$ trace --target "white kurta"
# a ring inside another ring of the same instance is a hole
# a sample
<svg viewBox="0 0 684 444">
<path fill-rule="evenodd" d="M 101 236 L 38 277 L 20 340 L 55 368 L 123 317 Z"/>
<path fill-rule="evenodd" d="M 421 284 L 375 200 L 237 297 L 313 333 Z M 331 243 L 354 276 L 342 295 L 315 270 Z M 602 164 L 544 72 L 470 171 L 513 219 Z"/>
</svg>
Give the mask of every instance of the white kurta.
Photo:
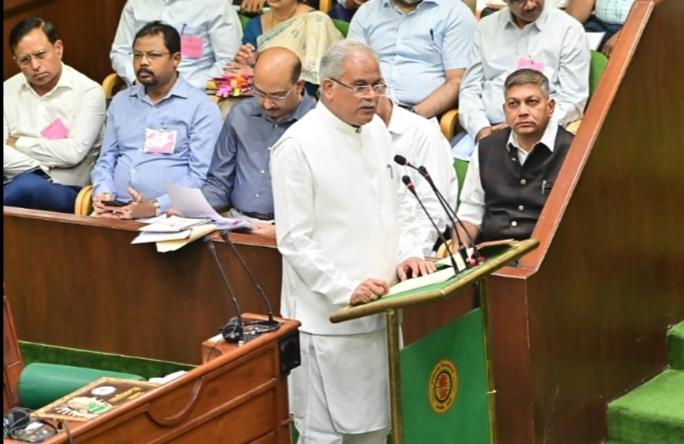
<svg viewBox="0 0 684 444">
<path fill-rule="evenodd" d="M 453 160 L 451 156 L 451 147 L 439 128 L 430 121 L 416 114 L 393 104 L 393 109 L 388 128 L 392 138 L 394 152 L 403 156 L 416 167 L 425 166 L 436 187 L 445 198 L 452 209 L 456 209 L 458 194 L 458 183 L 453 166 Z M 442 233 L 450 225 L 450 220 L 435 194 L 426 179 L 417 171 L 408 167 L 399 167 L 401 175 L 409 175 L 422 202 Z M 431 252 L 438 236 L 432 224 L 419 206 L 418 202 L 413 199 L 417 219 L 421 227 L 416 236 L 421 243 L 423 253 L 428 256 Z"/>
<path fill-rule="evenodd" d="M 294 372 L 307 371 L 307 378 L 316 378 L 325 391 L 324 405 L 306 406 L 307 412 L 296 411 L 303 404 L 297 400 L 299 389 L 295 384 L 305 384 L 306 378 L 292 378 L 291 407 L 296 420 L 320 408 L 329 413 L 337 433 L 361 433 L 387 427 L 388 415 L 386 347 L 381 333 L 385 327 L 384 317 L 377 315 L 336 324 L 329 323 L 329 315 L 348 303 L 354 289 L 366 278 L 394 279 L 396 264 L 411 256 L 421 257 L 419 245 L 412 232 L 415 224 L 410 197 L 403 187 L 393 157 L 390 136 L 382 121 L 377 116 L 359 130 L 341 121 L 321 103 L 288 130 L 272 149 L 271 166 L 278 247 L 283 257 L 283 277 L 281 312 L 284 317 L 296 319 L 302 323 L 301 330 L 314 336 L 316 360 L 315 370 L 306 362 Z M 354 338 L 364 340 L 377 351 L 371 357 L 357 353 L 363 346 L 349 346 Z"/>
</svg>

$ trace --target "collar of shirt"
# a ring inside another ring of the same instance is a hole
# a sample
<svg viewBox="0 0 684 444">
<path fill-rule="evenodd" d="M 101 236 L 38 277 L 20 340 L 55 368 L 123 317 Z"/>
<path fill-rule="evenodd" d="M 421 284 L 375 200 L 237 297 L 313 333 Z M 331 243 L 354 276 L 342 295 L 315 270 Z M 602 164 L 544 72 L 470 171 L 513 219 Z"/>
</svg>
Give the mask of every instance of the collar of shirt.
<svg viewBox="0 0 684 444">
<path fill-rule="evenodd" d="M 304 91 L 302 99 L 293 113 L 292 113 L 280 122 L 278 122 L 279 125 L 300 120 L 312 107 L 314 101 L 313 98 Z M 268 121 L 275 124 L 276 122 L 268 116 L 263 113 L 263 109 L 259 105 L 256 98 L 249 99 L 251 108 L 248 112 L 249 116 L 262 117 Z"/>
<path fill-rule="evenodd" d="M 522 165 L 531 152 L 539 146 L 544 146 L 552 153 L 554 150 L 558 126 L 553 120 L 550 120 L 540 140 L 534 144 L 533 148 L 529 152 L 521 148 L 516 136 L 515 132 L 511 130 L 506 146 L 509 152 L 516 149 L 520 165 Z"/>
<path fill-rule="evenodd" d="M 422 0 L 413 11 L 412 10 L 409 14 L 415 13 L 421 6 L 423 4 L 427 4 L 431 3 L 437 5 L 439 4 L 439 0 Z M 393 0 L 382 0 L 382 3 L 384 7 L 390 7 L 390 6 L 401 12 L 393 3 Z M 403 11 L 402 14 L 404 14 Z"/>
<path fill-rule="evenodd" d="M 392 113 L 388 127 L 389 132 L 394 135 L 401 135 L 405 133 L 411 127 L 409 119 L 413 113 L 405 109 L 404 109 L 393 103 L 392 106 L 393 106 Z"/>
<path fill-rule="evenodd" d="M 548 20 L 548 11 L 551 6 L 544 5 L 542 12 L 538 18 L 534 22 L 527 25 L 522 29 L 524 29 L 530 26 L 534 26 L 538 31 L 543 31 Z M 514 15 L 510 12 L 510 8 L 506 7 L 505 9 L 501 10 L 501 16 L 505 22 L 504 23 L 504 27 L 511 27 L 518 28 L 518 26 L 514 19 Z"/>
<path fill-rule="evenodd" d="M 329 110 L 322 101 L 319 101 L 316 107 L 326 119 L 331 123 L 333 127 L 345 134 L 352 135 L 361 133 L 363 127 L 356 127 L 350 124 L 343 121 Z"/>
<path fill-rule="evenodd" d="M 188 97 L 189 90 L 192 86 L 189 84 L 179 76 L 178 76 L 173 86 L 164 98 L 157 102 L 156 105 L 166 100 L 172 96 L 175 96 L 180 98 L 187 99 Z M 141 100 L 151 105 L 153 104 L 146 93 L 144 85 L 137 84 L 130 87 L 129 95 L 137 97 Z"/>
<path fill-rule="evenodd" d="M 61 88 L 73 89 L 73 74 L 70 68 L 62 62 L 60 77 L 57 83 L 53 89 L 42 96 L 42 97 L 46 97 L 51 95 L 57 90 Z M 38 96 L 31 86 L 26 76 L 22 76 L 22 88 L 30 91 L 37 96 Z"/>
</svg>

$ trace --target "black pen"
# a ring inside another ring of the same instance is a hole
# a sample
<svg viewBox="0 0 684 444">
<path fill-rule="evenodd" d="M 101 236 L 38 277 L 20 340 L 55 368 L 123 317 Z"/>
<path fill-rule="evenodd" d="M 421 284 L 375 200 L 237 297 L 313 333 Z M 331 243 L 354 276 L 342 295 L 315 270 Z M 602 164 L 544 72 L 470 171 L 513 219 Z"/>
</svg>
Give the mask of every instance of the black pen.
<svg viewBox="0 0 684 444">
<path fill-rule="evenodd" d="M 431 39 L 434 43 L 434 34 L 433 29 L 430 29 L 429 31 L 430 33 Z"/>
</svg>

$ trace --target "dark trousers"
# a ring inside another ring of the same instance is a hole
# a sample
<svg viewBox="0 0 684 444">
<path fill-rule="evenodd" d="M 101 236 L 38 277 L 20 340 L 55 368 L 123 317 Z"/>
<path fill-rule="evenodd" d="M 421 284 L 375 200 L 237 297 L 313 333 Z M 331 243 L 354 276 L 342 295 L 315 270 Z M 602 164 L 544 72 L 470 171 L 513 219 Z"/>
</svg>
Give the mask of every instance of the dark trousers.
<svg viewBox="0 0 684 444">
<path fill-rule="evenodd" d="M 53 183 L 38 175 L 31 172 L 26 172 L 18 175 L 3 187 L 3 205 L 42 210 L 70 213 L 74 212 L 75 200 L 81 187 L 75 186 L 69 186 Z"/>
<path fill-rule="evenodd" d="M 599 19 L 592 15 L 587 20 L 584 24 L 585 31 L 590 32 L 601 32 L 605 33 L 598 49 L 600 52 L 606 42 L 606 41 L 616 33 L 622 28 L 622 24 L 613 24 L 607 23 Z"/>
</svg>

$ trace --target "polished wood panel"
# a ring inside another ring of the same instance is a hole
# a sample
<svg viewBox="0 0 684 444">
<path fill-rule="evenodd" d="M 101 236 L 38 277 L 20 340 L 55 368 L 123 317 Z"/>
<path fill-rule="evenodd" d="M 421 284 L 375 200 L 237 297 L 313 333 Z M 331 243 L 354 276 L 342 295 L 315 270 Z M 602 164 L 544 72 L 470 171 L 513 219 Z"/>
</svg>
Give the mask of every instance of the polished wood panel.
<svg viewBox="0 0 684 444">
<path fill-rule="evenodd" d="M 684 190 L 684 132 L 680 121 L 684 111 L 684 34 L 681 24 L 684 14 L 684 3 L 676 0 L 636 0 L 631 12 L 533 235 L 542 242 L 540 248 L 523 258 L 518 269 L 503 269 L 489 281 L 490 337 L 494 345 L 493 362 L 496 384 L 497 430 L 500 443 L 600 443 L 606 434 L 605 404 L 661 371 L 666 365 L 666 328 L 684 317 L 684 243 L 680 241 Z"/>
<path fill-rule="evenodd" d="M 30 17 L 41 17 L 53 23 L 57 28 L 58 36 L 64 43 L 65 49 L 63 58 L 64 62 L 99 83 L 113 70 L 109 58 L 109 54 L 121 13 L 126 0 L 4 0 L 3 5 L 3 40 L 5 47 L 3 58 L 3 78 L 6 79 L 19 72 L 19 67 L 15 64 L 9 45 L 9 34 L 12 28 L 23 19 Z"/>
<path fill-rule="evenodd" d="M 176 380 L 153 390 L 133 401 L 88 422 L 67 422 L 75 443 L 96 443 L 100 444 L 132 442 L 151 443 L 169 442 L 180 443 L 237 442 L 290 443 L 290 420 L 287 402 L 287 374 L 281 371 L 281 346 L 297 334 L 298 322 L 279 319 L 282 325 L 279 329 L 239 346 L 220 341 L 214 348 L 216 356 Z M 45 442 L 51 444 L 70 442 L 65 431 Z M 197 352 L 200 347 L 197 343 L 194 348 Z M 4 440 L 9 444 L 18 441 Z M 247 318 L 258 317 L 247 314 Z"/>
<path fill-rule="evenodd" d="M 4 273 L 9 297 L 12 303 L 18 336 L 22 340 L 188 363 L 198 363 L 200 359 L 196 344 L 217 332 L 235 312 L 207 245 L 199 240 L 175 252 L 157 254 L 154 244 L 130 245 L 140 224 L 132 222 L 91 218 L 72 215 L 4 207 Z M 274 310 L 278 311 L 281 279 L 281 258 L 272 241 L 256 236 L 232 234 L 232 238 L 271 301 Z M 266 313 L 265 305 L 229 248 L 219 239 L 215 239 L 217 253 L 235 289 L 243 311 Z"/>
<path fill-rule="evenodd" d="M 4 293 L 5 289 L 3 283 L 3 414 L 13 407 L 19 405 L 17 386 L 20 374 L 24 366 L 22 357 L 18 342 L 9 301 Z"/>
</svg>

